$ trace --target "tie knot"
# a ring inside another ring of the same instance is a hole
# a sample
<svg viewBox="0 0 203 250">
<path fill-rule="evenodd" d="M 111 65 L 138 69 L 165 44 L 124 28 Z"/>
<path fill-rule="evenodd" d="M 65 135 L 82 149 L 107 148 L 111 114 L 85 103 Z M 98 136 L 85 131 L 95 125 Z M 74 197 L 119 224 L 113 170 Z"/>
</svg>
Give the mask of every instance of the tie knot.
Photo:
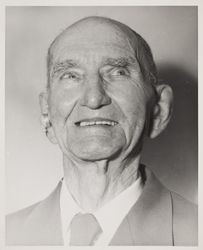
<svg viewBox="0 0 203 250">
<path fill-rule="evenodd" d="M 93 245 L 95 240 L 96 240 L 102 231 L 100 226 L 97 220 L 94 215 L 90 214 L 91 213 L 84 214 L 78 213 L 80 214 L 76 214 L 73 218 L 70 227 L 71 232 L 70 245 L 73 246 L 84 246 Z"/>
</svg>

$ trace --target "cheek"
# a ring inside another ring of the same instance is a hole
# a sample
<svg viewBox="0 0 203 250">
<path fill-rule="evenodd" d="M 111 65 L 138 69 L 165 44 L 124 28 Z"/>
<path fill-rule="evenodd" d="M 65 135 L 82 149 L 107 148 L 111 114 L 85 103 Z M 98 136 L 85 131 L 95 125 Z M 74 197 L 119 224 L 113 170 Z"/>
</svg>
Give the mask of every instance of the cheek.
<svg viewBox="0 0 203 250">
<path fill-rule="evenodd" d="M 144 89 L 138 86 L 133 83 L 129 83 L 124 86 L 125 85 L 120 85 L 116 92 L 117 93 L 114 98 L 116 104 L 120 110 L 123 115 L 121 123 L 125 133 L 128 145 L 131 142 L 133 138 L 138 137 L 141 135 L 145 125 L 146 115 L 146 111 L 147 97 L 145 93 Z"/>
<path fill-rule="evenodd" d="M 71 113 L 73 109 L 78 98 L 78 91 L 74 90 L 73 90 L 62 88 L 58 89 L 53 89 L 49 99 L 49 104 L 50 110 L 49 108 L 51 120 L 54 123 L 62 122 L 63 124 L 67 120 Z"/>
<path fill-rule="evenodd" d="M 144 103 L 132 100 L 131 105 L 127 105 L 123 107 L 123 111 L 126 117 L 125 121 L 124 122 L 124 129 L 126 133 L 126 135 L 127 141 L 131 141 L 134 136 L 139 137 L 144 129 L 146 117 L 146 107 Z"/>
<path fill-rule="evenodd" d="M 124 111 L 123 111 L 126 115 L 126 119 L 128 120 L 131 125 L 137 125 L 141 123 L 142 123 L 143 120 L 145 120 L 146 112 L 146 104 L 143 99 L 133 98 L 135 99 L 131 99 L 131 102 L 129 102 L 125 105 L 123 105 L 123 107 Z"/>
<path fill-rule="evenodd" d="M 128 82 L 128 83 L 121 84 L 117 86 L 117 88 L 114 92 L 114 97 L 113 97 L 115 101 L 121 110 L 124 116 L 124 120 L 126 120 L 130 122 L 130 123 L 136 120 L 138 120 L 145 116 L 147 100 L 147 96 L 146 96 L 144 88 L 136 85 L 136 84 L 132 82 Z"/>
</svg>

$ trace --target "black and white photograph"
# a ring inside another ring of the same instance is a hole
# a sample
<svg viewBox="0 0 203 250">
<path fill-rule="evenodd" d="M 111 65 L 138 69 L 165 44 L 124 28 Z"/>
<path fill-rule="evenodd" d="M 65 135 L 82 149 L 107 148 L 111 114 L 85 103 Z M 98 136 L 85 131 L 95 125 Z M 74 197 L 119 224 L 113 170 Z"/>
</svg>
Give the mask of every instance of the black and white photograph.
<svg viewBox="0 0 203 250">
<path fill-rule="evenodd" d="M 92 246 L 96 247 L 117 246 L 184 246 L 198 247 L 198 179 L 198 9 L 198 5 L 142 5 L 126 5 L 121 6 L 95 5 L 61 6 L 11 5 L 5 6 L 5 210 L 5 246 Z"/>
</svg>

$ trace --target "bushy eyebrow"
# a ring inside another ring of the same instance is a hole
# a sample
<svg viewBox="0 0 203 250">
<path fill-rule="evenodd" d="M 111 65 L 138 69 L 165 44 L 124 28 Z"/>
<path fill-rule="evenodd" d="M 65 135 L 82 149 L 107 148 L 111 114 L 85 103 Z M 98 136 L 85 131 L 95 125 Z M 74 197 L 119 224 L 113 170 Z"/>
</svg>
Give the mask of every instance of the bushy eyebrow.
<svg viewBox="0 0 203 250">
<path fill-rule="evenodd" d="M 113 66 L 120 67 L 135 66 L 138 65 L 137 60 L 135 58 L 131 57 L 120 57 L 118 58 L 109 58 L 105 59 L 103 64 L 104 66 L 107 65 Z"/>
<path fill-rule="evenodd" d="M 57 74 L 64 71 L 64 70 L 68 70 L 67 69 L 75 67 L 79 67 L 79 64 L 76 62 L 70 59 L 68 60 L 66 60 L 62 62 L 56 63 L 55 64 L 53 67 L 52 72 L 52 77 Z"/>
<path fill-rule="evenodd" d="M 136 59 L 132 57 L 120 57 L 116 58 L 105 58 L 102 63 L 102 66 L 109 66 L 120 67 L 135 66 L 138 64 Z M 58 74 L 59 73 L 64 71 L 70 68 L 79 67 L 80 67 L 80 64 L 77 62 L 71 59 L 69 59 L 62 62 L 55 63 L 54 67 L 53 65 L 52 74 L 51 72 L 52 77 Z"/>
</svg>

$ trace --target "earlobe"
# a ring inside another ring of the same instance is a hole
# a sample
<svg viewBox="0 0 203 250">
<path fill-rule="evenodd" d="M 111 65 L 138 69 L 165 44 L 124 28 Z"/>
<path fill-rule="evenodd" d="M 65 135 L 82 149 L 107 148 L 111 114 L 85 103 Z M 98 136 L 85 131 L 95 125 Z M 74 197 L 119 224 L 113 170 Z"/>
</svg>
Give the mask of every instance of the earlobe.
<svg viewBox="0 0 203 250">
<path fill-rule="evenodd" d="M 156 137 L 165 129 L 169 122 L 172 114 L 172 109 L 173 95 L 171 87 L 163 84 L 164 85 L 160 85 L 156 86 L 156 91 L 158 96 L 158 100 L 152 111 L 151 118 L 151 127 L 149 135 L 150 138 L 154 138 Z"/>
<path fill-rule="evenodd" d="M 53 144 L 57 144 L 57 142 L 54 131 L 52 125 L 51 121 L 50 120 L 48 106 L 48 94 L 44 92 L 42 93 L 40 93 L 39 98 L 40 107 L 41 111 L 41 123 L 43 130 L 44 131 L 46 135 Z"/>
</svg>

